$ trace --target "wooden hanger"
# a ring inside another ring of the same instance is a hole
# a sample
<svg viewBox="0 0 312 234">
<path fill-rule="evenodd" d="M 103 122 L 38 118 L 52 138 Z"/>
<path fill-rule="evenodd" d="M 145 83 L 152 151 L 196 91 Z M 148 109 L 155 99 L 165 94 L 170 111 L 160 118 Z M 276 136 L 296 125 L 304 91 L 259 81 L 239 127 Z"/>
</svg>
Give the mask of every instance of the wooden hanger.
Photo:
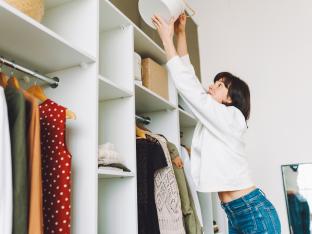
<svg viewBox="0 0 312 234">
<path fill-rule="evenodd" d="M 4 89 L 7 85 L 8 83 L 8 77 L 5 73 L 1 72 L 0 73 L 0 87 L 1 85 Z"/>
<path fill-rule="evenodd" d="M 11 69 L 11 73 L 9 81 L 8 79 L 8 84 L 9 86 L 14 88 L 18 90 L 20 89 L 20 85 L 18 80 L 16 76 L 14 74 L 15 66 L 12 71 Z"/>
<path fill-rule="evenodd" d="M 18 80 L 13 74 L 10 79 L 8 80 L 8 84 L 11 88 L 12 87 L 16 89 L 20 89 L 20 85 Z"/>
<path fill-rule="evenodd" d="M 76 114 L 75 113 L 68 109 L 66 109 L 66 118 L 69 119 L 76 120 Z"/>
<path fill-rule="evenodd" d="M 43 102 L 49 98 L 45 95 L 44 89 L 39 85 L 36 84 L 27 89 L 27 92 L 31 94 L 36 98 Z M 76 118 L 76 117 L 75 113 L 68 109 L 66 109 L 66 119 L 71 119 L 75 120 Z"/>
<path fill-rule="evenodd" d="M 146 132 L 150 132 L 151 134 L 151 131 L 142 124 L 138 122 L 136 124 L 137 127 Z"/>
<path fill-rule="evenodd" d="M 31 94 L 36 98 L 43 102 L 49 98 L 46 96 L 42 87 L 36 84 L 27 89 L 27 92 Z"/>
</svg>

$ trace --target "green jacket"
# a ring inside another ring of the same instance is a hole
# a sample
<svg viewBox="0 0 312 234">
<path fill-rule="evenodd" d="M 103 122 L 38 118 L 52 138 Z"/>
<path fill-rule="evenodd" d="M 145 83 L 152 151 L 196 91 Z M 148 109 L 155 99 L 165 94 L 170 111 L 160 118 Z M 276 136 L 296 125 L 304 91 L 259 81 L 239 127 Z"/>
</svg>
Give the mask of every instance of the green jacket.
<svg viewBox="0 0 312 234">
<path fill-rule="evenodd" d="M 8 112 L 11 144 L 12 166 L 13 195 L 13 234 L 27 234 L 28 224 L 28 197 L 27 162 L 26 139 L 26 125 L 25 100 L 23 94 L 19 91 L 14 88 L 10 87 L 6 87 L 5 92 L 6 100 L 8 108 Z"/>
<path fill-rule="evenodd" d="M 181 204 L 186 234 L 201 234 L 203 233 L 202 228 L 197 215 L 194 203 L 191 192 L 186 180 L 185 174 L 184 173 L 184 169 L 176 167 L 173 163 L 173 167 L 178 186 L 181 200 Z M 170 153 L 171 159 L 172 160 L 173 160 L 177 157 L 179 157 L 179 152 L 176 146 L 172 143 L 168 141 L 167 142 L 167 146 Z"/>
</svg>

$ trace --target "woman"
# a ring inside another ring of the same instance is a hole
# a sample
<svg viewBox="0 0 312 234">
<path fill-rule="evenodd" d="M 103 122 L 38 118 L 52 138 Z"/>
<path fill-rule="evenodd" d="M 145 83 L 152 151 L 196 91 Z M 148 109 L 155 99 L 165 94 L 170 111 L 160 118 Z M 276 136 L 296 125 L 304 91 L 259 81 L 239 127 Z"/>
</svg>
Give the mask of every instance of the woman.
<svg viewBox="0 0 312 234">
<path fill-rule="evenodd" d="M 247 161 L 245 157 L 243 136 L 247 128 L 246 122 L 249 118 L 250 108 L 250 95 L 248 85 L 242 80 L 227 72 L 220 73 L 215 77 L 214 82 L 209 88 L 207 94 L 196 77 L 194 69 L 189 60 L 185 33 L 186 15 L 182 14 L 176 22 L 172 20 L 167 24 L 160 16 L 154 15 L 152 19 L 163 43 L 167 58 L 167 67 L 177 89 L 199 122 L 195 130 L 192 143 L 192 172 L 193 178 L 199 192 L 218 192 L 221 204 L 227 215 L 229 222 L 229 233 L 260 233 L 277 234 L 281 233 L 280 222 L 276 210 L 260 189 L 256 188 L 250 177 Z M 177 38 L 177 49 L 176 51 L 173 41 L 174 30 Z"/>
</svg>

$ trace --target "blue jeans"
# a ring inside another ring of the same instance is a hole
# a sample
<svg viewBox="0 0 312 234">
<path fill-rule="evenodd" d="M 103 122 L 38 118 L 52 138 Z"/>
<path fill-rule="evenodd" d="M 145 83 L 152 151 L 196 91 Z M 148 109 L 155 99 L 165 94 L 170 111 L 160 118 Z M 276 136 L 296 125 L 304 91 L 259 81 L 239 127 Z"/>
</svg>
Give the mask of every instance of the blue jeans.
<svg viewBox="0 0 312 234">
<path fill-rule="evenodd" d="M 291 226 L 294 234 L 310 234 L 310 213 L 309 206 L 307 201 L 302 195 L 298 194 L 289 194 L 287 195 L 288 199 L 289 213 Z"/>
<path fill-rule="evenodd" d="M 256 189 L 248 194 L 242 197 L 227 203 L 223 203 L 221 204 L 227 215 L 229 222 L 229 234 L 281 234 L 281 227 L 279 218 L 277 213 L 274 207 L 270 201 L 266 198 L 263 192 L 259 189 Z"/>
</svg>

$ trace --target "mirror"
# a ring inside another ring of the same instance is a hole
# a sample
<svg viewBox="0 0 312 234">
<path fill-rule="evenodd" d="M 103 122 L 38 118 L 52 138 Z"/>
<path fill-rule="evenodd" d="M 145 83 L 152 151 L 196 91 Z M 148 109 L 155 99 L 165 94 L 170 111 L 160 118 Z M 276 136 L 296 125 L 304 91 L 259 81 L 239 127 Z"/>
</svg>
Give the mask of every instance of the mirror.
<svg viewBox="0 0 312 234">
<path fill-rule="evenodd" d="M 312 163 L 310 164 L 305 163 L 305 164 L 282 165 L 282 171 L 284 186 L 285 197 L 287 206 L 288 214 L 288 219 L 290 227 L 290 233 L 297 234 L 310 234 L 312 229 L 311 221 L 312 217 Z"/>
</svg>

